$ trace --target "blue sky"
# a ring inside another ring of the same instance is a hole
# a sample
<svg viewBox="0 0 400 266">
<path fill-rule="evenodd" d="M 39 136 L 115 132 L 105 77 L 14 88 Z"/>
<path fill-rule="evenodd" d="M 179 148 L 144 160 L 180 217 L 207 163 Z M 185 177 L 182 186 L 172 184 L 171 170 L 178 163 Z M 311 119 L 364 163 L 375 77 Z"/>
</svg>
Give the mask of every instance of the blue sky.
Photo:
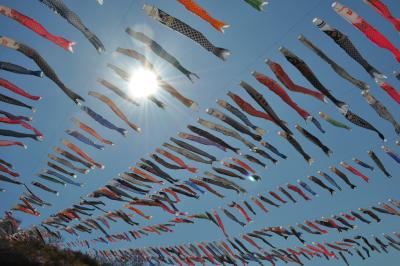
<svg viewBox="0 0 400 266">
<path fill-rule="evenodd" d="M 104 7 L 97 5 L 95 1 L 65 1 L 104 43 L 107 51 L 100 56 L 80 33 L 38 1 L 19 1 L 3 0 L 2 5 L 11 7 L 38 20 L 51 32 L 77 42 L 74 53 L 70 54 L 5 17 L 0 16 L 1 34 L 25 43 L 38 50 L 68 86 L 86 99 L 86 104 L 117 124 L 130 130 L 126 138 L 100 126 L 86 116 L 49 80 L 1 72 L 1 77 L 9 80 L 33 94 L 43 96 L 42 101 L 32 103 L 37 109 L 32 124 L 45 134 L 44 142 L 25 141 L 29 149 L 5 148 L 1 149 L 1 157 L 15 165 L 25 183 L 38 180 L 34 175 L 46 166 L 48 152 L 64 138 L 69 139 L 63 131 L 74 126 L 69 118 L 75 116 L 88 123 L 105 137 L 114 141 L 116 145 L 101 151 L 78 144 L 98 161 L 106 165 L 105 170 L 95 170 L 86 176 L 80 175 L 77 180 L 86 184 L 83 188 L 68 186 L 64 188 L 49 184 L 61 192 L 58 197 L 35 190 L 47 200 L 53 203 L 53 207 L 41 209 L 39 219 L 16 212 L 16 217 L 23 219 L 23 227 L 38 223 L 44 218 L 77 202 L 80 196 L 93 191 L 152 151 L 180 131 L 186 132 L 186 124 L 195 124 L 198 117 L 217 122 L 203 111 L 209 107 L 217 107 L 216 99 L 228 100 L 226 93 L 230 90 L 252 102 L 238 85 L 241 79 L 256 87 L 266 98 L 281 118 L 289 123 L 291 129 L 298 123 L 317 136 L 335 152 L 329 159 L 316 147 L 296 132 L 296 138 L 316 161 L 310 168 L 291 146 L 276 134 L 279 128 L 262 120 L 251 118 L 254 123 L 268 131 L 264 138 L 290 157 L 287 161 L 281 160 L 277 166 L 268 165 L 268 171 L 255 166 L 263 180 L 259 183 L 241 182 L 251 195 L 271 190 L 288 182 L 294 183 L 296 179 L 305 180 L 307 175 L 316 175 L 317 170 L 327 171 L 330 165 L 338 166 L 340 161 L 350 162 L 353 156 L 372 164 L 365 151 L 373 149 L 394 176 L 390 181 L 377 170 L 373 173 L 361 169 L 372 178 L 368 185 L 357 177 L 351 179 L 359 187 L 353 192 L 342 183 L 343 191 L 331 196 L 314 186 L 321 196 L 309 202 L 300 201 L 296 205 L 288 204 L 265 215 L 259 211 L 252 224 L 244 228 L 246 232 L 260 227 L 286 225 L 371 205 L 398 196 L 398 164 L 380 151 L 380 141 L 375 134 L 354 126 L 351 132 L 335 128 L 321 120 L 327 133 L 323 135 L 312 125 L 306 123 L 275 95 L 258 84 L 249 73 L 254 70 L 273 76 L 263 61 L 268 57 L 281 64 L 297 84 L 314 89 L 284 58 L 277 50 L 281 44 L 305 60 L 319 78 L 336 97 L 349 103 L 352 110 L 374 124 L 388 139 L 387 145 L 399 153 L 399 148 L 395 146 L 396 136 L 390 124 L 378 117 L 362 98 L 358 89 L 340 78 L 319 58 L 297 40 L 298 34 L 303 34 L 355 76 L 371 85 L 371 91 L 395 116 L 399 117 L 398 105 L 374 84 L 366 72 L 310 22 L 317 16 L 347 34 L 370 63 L 389 76 L 389 82 L 399 89 L 400 85 L 390 74 L 400 67 L 390 53 L 372 44 L 365 36 L 335 13 L 330 7 L 331 1 L 312 0 L 299 2 L 294 0 L 272 1 L 265 12 L 257 12 L 242 1 L 197 1 L 213 16 L 232 25 L 224 34 L 214 31 L 208 24 L 189 13 L 175 1 L 137 0 L 105 1 Z M 166 80 L 200 105 L 199 112 L 193 112 L 162 92 L 159 96 L 169 105 L 165 111 L 143 101 L 141 108 L 130 106 L 98 84 L 96 80 L 101 77 L 128 89 L 105 65 L 110 62 L 133 71 L 139 64 L 121 56 L 112 54 L 117 47 L 132 48 L 144 53 L 143 47 L 129 38 L 124 31 L 128 25 L 152 33 L 154 39 L 179 59 L 184 66 L 201 77 L 194 85 L 170 66 L 149 52 L 145 53 Z M 222 232 L 211 223 L 199 221 L 194 225 L 177 225 L 174 233 L 147 237 L 130 243 L 122 242 L 110 245 L 96 245 L 98 249 L 137 247 L 223 239 Z M 148 17 L 140 8 L 146 3 L 153 4 L 204 33 L 217 46 L 227 48 L 232 53 L 227 62 L 223 62 L 199 46 Z M 333 232 L 325 237 L 305 236 L 308 241 L 328 241 L 358 234 L 370 235 L 398 230 L 398 218 L 382 215 L 383 221 L 379 224 L 364 225 L 359 223 L 357 229 L 340 235 Z M 400 47 L 398 35 L 392 26 L 362 1 L 344 0 L 340 2 L 350 7 L 377 28 L 392 41 L 395 46 Z M 238 201 L 247 197 L 223 191 L 228 199 L 220 200 L 208 194 L 197 200 L 186 198 L 179 209 L 194 213 L 225 205 L 232 200 Z M 91 89 L 108 95 L 119 104 L 132 121 L 142 126 L 142 134 L 133 132 L 103 104 L 87 95 Z M 289 93 L 296 102 L 318 118 L 318 112 L 322 111 L 344 122 L 332 103 L 324 104 L 302 95 Z M 356 257 L 350 258 L 352 265 L 392 265 L 400 259 L 399 253 L 391 250 L 390 255 L 373 254 L 372 258 L 365 262 Z M 35 69 L 36 65 L 22 54 L 0 47 L 0 59 Z M 12 185 L 1 184 L 7 191 L 1 194 L 1 211 L 10 209 L 23 190 Z M 155 217 L 149 222 L 136 218 L 143 225 L 165 222 L 173 218 L 153 209 L 143 209 Z M 223 217 L 229 233 L 234 236 L 243 233 L 242 228 Z M 396 17 L 400 16 L 400 7 L 395 0 L 384 0 Z M 29 111 L 2 104 L 1 108 L 12 113 L 30 115 Z M 121 222 L 113 225 L 111 233 L 134 230 Z M 284 242 L 275 237 L 272 242 L 278 246 L 287 247 L 299 244 L 292 240 Z M 230 156 L 214 149 L 200 147 L 222 159 Z M 122 204 L 106 201 L 108 209 L 120 208 Z M 176 172 L 176 178 L 188 178 L 185 172 Z M 90 239 L 101 235 L 94 233 L 90 235 L 83 235 L 82 239 Z M 324 265 L 339 265 L 343 262 L 324 262 Z M 320 265 L 322 261 L 314 260 L 308 265 Z M 235 145 L 245 149 L 242 145 L 232 140 Z M 65 235 L 66 240 L 76 239 Z"/>
</svg>

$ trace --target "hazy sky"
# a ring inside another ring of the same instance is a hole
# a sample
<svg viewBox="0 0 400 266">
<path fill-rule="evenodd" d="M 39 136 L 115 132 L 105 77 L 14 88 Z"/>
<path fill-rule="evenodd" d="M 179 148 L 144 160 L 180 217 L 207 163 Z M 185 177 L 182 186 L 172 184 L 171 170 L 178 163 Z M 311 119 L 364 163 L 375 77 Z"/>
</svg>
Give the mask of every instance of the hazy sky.
<svg viewBox="0 0 400 266">
<path fill-rule="evenodd" d="M 389 82 L 399 89 L 400 83 L 391 76 L 392 70 L 399 70 L 399 65 L 389 52 L 374 45 L 365 36 L 335 13 L 330 7 L 331 1 L 316 0 L 300 1 L 290 0 L 272 1 L 265 12 L 258 12 L 241 0 L 229 1 L 197 1 L 215 17 L 231 25 L 224 34 L 218 33 L 206 23 L 185 10 L 177 1 L 137 0 L 105 0 L 104 6 L 98 6 L 94 0 L 78 1 L 64 1 L 105 44 L 106 52 L 99 56 L 82 34 L 38 1 L 3 0 L 1 4 L 15 9 L 38 20 L 51 32 L 77 42 L 72 55 L 6 17 L 0 16 L 1 34 L 30 45 L 44 57 L 67 85 L 86 99 L 86 104 L 117 125 L 128 129 L 129 133 L 126 138 L 101 126 L 84 114 L 49 80 L 1 72 L 1 77 L 9 80 L 33 94 L 44 96 L 38 103 L 23 99 L 3 89 L 0 92 L 34 105 L 38 112 L 31 114 L 28 110 L 2 104 L 0 108 L 16 114 L 34 115 L 33 125 L 43 132 L 45 137 L 44 142 L 26 140 L 27 150 L 14 147 L 1 149 L 1 157 L 15 164 L 23 182 L 39 181 L 35 175 L 46 167 L 47 155 L 64 138 L 76 143 L 96 159 L 107 166 L 104 170 L 93 170 L 87 176 L 79 175 L 77 180 L 86 184 L 82 189 L 72 186 L 62 187 L 40 180 L 61 193 L 58 197 L 36 189 L 33 190 L 54 205 L 39 210 L 42 216 L 36 218 L 20 213 L 14 215 L 23 220 L 23 228 L 38 223 L 50 215 L 79 201 L 80 197 L 104 185 L 119 173 L 124 171 L 180 131 L 187 132 L 186 124 L 195 124 L 198 117 L 220 123 L 203 111 L 209 107 L 217 108 L 216 99 L 228 100 L 227 91 L 233 91 L 254 104 L 238 85 L 242 79 L 261 91 L 279 116 L 288 123 L 291 130 L 298 123 L 317 136 L 335 152 L 329 159 L 318 148 L 296 132 L 295 137 L 316 161 L 310 168 L 294 149 L 277 134 L 278 128 L 272 124 L 259 119 L 251 118 L 252 122 L 268 131 L 264 138 L 289 156 L 288 160 L 279 160 L 277 167 L 268 162 L 268 170 L 254 166 L 262 178 L 260 183 L 240 182 L 250 193 L 239 196 L 229 191 L 221 190 L 227 197 L 221 200 L 207 193 L 198 200 L 187 198 L 179 205 L 180 210 L 195 213 L 226 205 L 233 200 L 240 201 L 258 193 L 265 193 L 289 182 L 293 184 L 299 179 L 306 181 L 307 175 L 315 175 L 318 170 L 327 171 L 330 165 L 339 166 L 340 161 L 351 162 L 351 158 L 356 157 L 373 165 L 365 151 L 373 149 L 394 177 L 388 180 L 377 168 L 374 172 L 360 169 L 372 178 L 368 184 L 349 174 L 353 183 L 359 187 L 353 192 L 340 180 L 336 179 L 343 189 L 331 196 L 319 187 L 311 185 L 320 195 L 308 203 L 300 199 L 296 205 L 290 203 L 265 215 L 258 209 L 253 223 L 243 228 L 221 215 L 230 235 L 235 236 L 266 226 L 283 226 L 373 205 L 399 195 L 398 164 L 380 151 L 381 142 L 375 133 L 354 126 L 351 132 L 331 126 L 318 117 L 318 112 L 322 111 L 347 124 L 332 103 L 321 103 L 310 97 L 290 92 L 290 96 L 302 107 L 319 119 L 327 133 L 322 135 L 311 123 L 307 124 L 278 97 L 257 83 L 249 73 L 255 70 L 274 77 L 264 63 L 266 57 L 279 62 L 297 84 L 314 89 L 278 51 L 279 46 L 285 46 L 306 61 L 321 81 L 336 97 L 349 103 L 353 111 L 365 118 L 385 134 L 388 146 L 400 154 L 400 149 L 395 146 L 396 135 L 391 125 L 377 116 L 360 95 L 360 90 L 336 75 L 329 66 L 296 39 L 302 33 L 353 75 L 371 85 L 371 92 L 399 119 L 399 106 L 379 88 L 362 68 L 349 57 L 329 38 L 311 23 L 316 15 L 348 35 L 367 60 L 378 69 L 389 76 Z M 96 82 L 97 78 L 102 77 L 128 90 L 127 86 L 105 66 L 109 62 L 133 71 L 140 66 L 135 61 L 113 54 L 117 47 L 130 48 L 146 54 L 166 80 L 200 105 L 199 112 L 193 112 L 163 92 L 156 94 L 168 104 L 165 112 L 150 102 L 142 101 L 141 107 L 132 107 Z M 193 225 L 177 225 L 173 233 L 147 237 L 131 242 L 120 242 L 110 245 L 95 245 L 96 249 L 138 247 L 223 239 L 223 234 L 216 226 L 206 221 L 198 221 Z M 148 17 L 140 8 L 146 3 L 153 4 L 204 33 L 214 45 L 229 49 L 232 53 L 227 62 L 223 62 L 193 42 Z M 124 31 L 127 25 L 144 31 L 180 60 L 183 65 L 201 77 L 193 85 L 176 70 L 136 42 L 131 40 Z M 398 218 L 381 214 L 382 222 L 368 225 L 357 222 L 356 230 L 338 234 L 332 230 L 325 236 L 303 235 L 308 242 L 332 241 L 361 234 L 366 236 L 399 230 Z M 74 128 L 70 117 L 79 117 L 116 144 L 101 152 L 77 142 L 66 135 L 64 130 Z M 390 24 L 362 1 L 342 0 L 347 5 L 370 22 L 391 40 L 395 46 L 400 47 L 399 35 Z M 140 125 L 142 132 L 138 134 L 130 129 L 104 105 L 87 94 L 91 89 L 108 95 L 128 114 L 131 121 Z M 348 260 L 354 265 L 394 265 L 400 258 L 399 253 L 390 248 L 390 255 L 373 253 L 373 257 L 364 262 L 356 255 Z M 22 188 L 5 183 L 0 186 L 8 190 L 0 195 L 2 212 L 13 206 L 22 192 Z M 33 62 L 17 52 L 0 47 L 0 59 L 36 69 Z M 142 209 L 155 217 L 150 221 L 134 217 L 142 225 L 151 225 L 168 221 L 174 218 L 151 208 Z M 275 236 L 270 242 L 284 248 L 300 245 L 294 238 L 284 241 Z M 134 229 L 121 221 L 112 225 L 110 234 Z M 384 0 L 395 16 L 400 17 L 400 7 L 395 0 Z M 223 159 L 233 155 L 208 147 L 198 147 Z M 339 261 L 312 260 L 308 265 L 342 265 Z M 122 208 L 122 204 L 105 200 L 108 210 Z M 182 179 L 190 177 L 186 172 L 171 172 L 174 177 Z M 81 239 L 92 239 L 102 235 L 94 231 L 91 235 L 82 234 Z M 202 173 L 210 167 L 198 165 Z M 232 141 L 235 146 L 245 149 L 242 144 Z M 4 124 L 2 128 L 21 129 Z M 64 234 L 67 241 L 77 239 Z"/>
</svg>

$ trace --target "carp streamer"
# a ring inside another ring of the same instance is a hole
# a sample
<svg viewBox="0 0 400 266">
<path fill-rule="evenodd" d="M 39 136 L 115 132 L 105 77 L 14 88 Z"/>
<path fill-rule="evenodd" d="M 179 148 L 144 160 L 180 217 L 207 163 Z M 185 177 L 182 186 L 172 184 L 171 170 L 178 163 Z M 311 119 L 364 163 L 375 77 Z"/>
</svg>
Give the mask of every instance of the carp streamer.
<svg viewBox="0 0 400 266">
<path fill-rule="evenodd" d="M 85 26 L 81 20 L 78 15 L 71 10 L 65 5 L 63 0 L 38 0 L 42 3 L 48 7 L 56 13 L 68 21 L 70 24 L 83 33 L 86 38 L 96 49 L 100 53 L 106 50 L 104 46 L 98 37 L 94 34 Z"/>
<path fill-rule="evenodd" d="M 14 40 L 4 36 L 0 36 L 0 45 L 17 51 L 32 59 L 37 64 L 47 77 L 51 79 L 53 82 L 57 84 L 60 89 L 72 100 L 77 104 L 80 103 L 77 101 L 85 101 L 82 97 L 75 93 L 71 90 L 59 79 L 57 75 L 54 71 L 36 50 L 22 43 L 20 43 Z"/>
<path fill-rule="evenodd" d="M 230 25 L 227 24 L 221 21 L 217 20 L 209 15 L 208 12 L 198 5 L 195 1 L 191 0 L 176 0 L 181 4 L 188 10 L 199 17 L 206 21 L 213 27 L 218 31 L 223 32 L 224 32 L 224 29 L 229 27 Z"/>
<path fill-rule="evenodd" d="M 182 34 L 191 39 L 199 44 L 208 51 L 212 53 L 221 59 L 225 61 L 230 54 L 230 51 L 226 49 L 222 48 L 216 47 L 201 33 L 185 23 L 178 19 L 161 10 L 154 6 L 145 4 L 143 8 L 148 15 L 166 26 Z"/>
</svg>

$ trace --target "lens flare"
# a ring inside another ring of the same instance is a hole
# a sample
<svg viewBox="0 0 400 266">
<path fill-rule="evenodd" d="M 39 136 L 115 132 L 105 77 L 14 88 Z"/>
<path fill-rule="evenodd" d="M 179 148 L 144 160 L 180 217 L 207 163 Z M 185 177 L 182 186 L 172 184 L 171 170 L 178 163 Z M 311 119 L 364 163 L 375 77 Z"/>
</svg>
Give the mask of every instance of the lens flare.
<svg viewBox="0 0 400 266">
<path fill-rule="evenodd" d="M 246 176 L 248 180 L 252 182 L 256 182 L 257 181 L 256 178 L 251 175 L 247 175 L 249 176 Z"/>
</svg>

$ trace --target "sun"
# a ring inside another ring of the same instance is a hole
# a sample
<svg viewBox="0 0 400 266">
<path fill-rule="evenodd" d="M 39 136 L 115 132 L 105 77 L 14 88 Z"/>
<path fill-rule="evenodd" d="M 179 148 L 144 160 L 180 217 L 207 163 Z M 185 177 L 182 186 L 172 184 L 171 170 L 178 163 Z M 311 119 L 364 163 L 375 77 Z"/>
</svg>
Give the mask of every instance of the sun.
<svg viewBox="0 0 400 266">
<path fill-rule="evenodd" d="M 157 77 L 155 73 L 150 70 L 142 68 L 139 69 L 132 73 L 131 78 L 129 82 L 130 94 L 135 97 L 139 98 L 143 98 L 153 94 L 157 91 L 158 87 L 159 86 Z"/>
</svg>

